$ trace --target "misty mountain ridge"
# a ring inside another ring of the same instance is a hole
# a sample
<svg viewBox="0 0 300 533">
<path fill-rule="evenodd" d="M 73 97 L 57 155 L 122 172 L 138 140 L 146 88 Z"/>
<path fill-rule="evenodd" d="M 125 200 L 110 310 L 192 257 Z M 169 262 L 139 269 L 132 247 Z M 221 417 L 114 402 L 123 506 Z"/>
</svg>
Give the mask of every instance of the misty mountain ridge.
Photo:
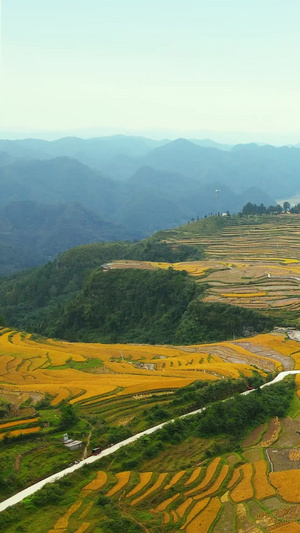
<svg viewBox="0 0 300 533">
<path fill-rule="evenodd" d="M 32 139 L 21 141 L 0 141 L 0 170 L 1 244 L 6 259 L 15 248 L 15 255 L 22 249 L 21 257 L 25 254 L 24 247 L 25 241 L 32 252 L 22 266 L 37 264 L 70 246 L 96 240 L 135 239 L 146 237 L 161 229 L 168 229 L 185 224 L 188 220 L 220 212 L 238 213 L 247 202 L 269 205 L 276 203 L 274 198 L 294 196 L 298 191 L 298 176 L 300 172 L 300 149 L 293 147 L 276 147 L 268 145 L 249 144 L 219 149 L 215 146 L 207 146 L 185 139 L 154 141 L 150 139 L 121 136 L 85 140 L 71 137 L 50 142 Z M 25 220 L 21 207 L 17 208 L 15 202 L 34 202 L 32 224 L 14 225 L 10 216 Z M 65 216 L 69 204 L 74 204 L 71 210 L 69 223 L 64 222 L 62 211 L 55 212 L 55 207 L 64 205 Z M 58 245 L 55 249 L 50 226 L 56 227 L 57 220 Z M 30 234 L 35 244 L 26 240 L 26 231 Z M 101 170 L 96 168 L 94 162 L 101 163 Z M 44 226 L 48 215 L 50 227 Z M 13 260 L 9 260 L 9 268 L 13 268 Z M 47 236 L 44 243 L 42 237 L 43 231 Z M 78 154 L 80 161 L 73 156 L 69 154 Z M 67 236 L 63 236 L 64 223 Z M 43 209 L 47 215 L 43 219 Z"/>
<path fill-rule="evenodd" d="M 189 140 L 180 138 L 173 141 L 165 140 L 157 141 L 145 137 L 117 136 L 84 139 L 70 137 L 49 141 L 30 139 L 11 141 L 0 140 L 0 166 L 4 158 L 9 165 L 9 156 L 23 159 L 51 159 L 66 156 L 79 162 L 114 180 L 125 181 L 131 178 L 141 167 L 148 166 L 161 170 L 178 172 L 189 178 L 194 178 L 203 183 L 210 183 L 217 180 L 239 193 L 250 186 L 260 187 L 273 197 L 293 196 L 298 190 L 297 176 L 300 170 L 300 152 L 299 147 L 284 146 L 278 147 L 260 143 L 239 144 L 231 147 L 209 140 Z"/>
<path fill-rule="evenodd" d="M 2 193 L 0 200 L 0 205 L 6 205 L 11 202 L 24 200 L 52 204 L 72 202 L 80 202 L 87 209 L 93 211 L 105 219 L 134 231 L 137 218 L 134 209 L 141 213 L 138 223 L 139 231 L 145 236 L 159 229 L 180 225 L 192 217 L 208 215 L 217 211 L 215 188 L 221 188 L 220 210 L 238 211 L 242 207 L 238 194 L 235 193 L 218 178 L 205 183 L 172 170 L 157 169 L 148 165 L 138 169 L 132 177 L 125 182 L 115 181 L 71 158 L 64 156 L 53 159 L 24 161 L 18 160 L 9 165 L 0 166 L 0 185 Z M 145 216 L 149 221 L 149 213 L 140 210 L 139 203 L 143 197 L 148 210 L 153 202 L 153 205 L 165 202 L 165 211 L 161 208 L 157 214 L 151 209 L 154 219 L 150 227 L 144 220 Z M 272 197 L 261 191 L 261 203 L 272 201 Z M 191 144 L 193 150 L 206 150 Z M 167 147 L 173 151 L 174 143 Z M 249 202 L 253 200 L 250 194 Z M 182 143 L 178 141 L 175 146 Z"/>
<path fill-rule="evenodd" d="M 122 227 L 102 219 L 96 214 L 88 210 L 78 202 L 53 205 L 42 204 L 30 201 L 14 202 L 0 208 L 0 275 L 5 275 L 20 269 L 42 264 L 54 259 L 60 253 L 79 245 L 103 241 L 131 240 L 141 238 L 141 233 L 137 230 L 134 234 Z"/>
<path fill-rule="evenodd" d="M 220 143 L 215 141 L 211 139 L 204 139 L 198 140 L 200 139 L 188 139 L 192 142 L 197 145 L 197 144 L 204 147 L 210 147 L 215 148 L 221 150 L 227 151 L 231 149 L 233 145 Z"/>
<path fill-rule="evenodd" d="M 157 147 L 168 142 L 167 140 L 157 141 L 151 139 L 140 137 L 133 137 L 122 135 L 115 135 L 108 137 L 103 137 L 88 139 L 83 139 L 76 137 L 67 137 L 52 141 L 48 141 L 36 139 L 26 139 L 13 141 L 9 140 L 0 140 L 0 150 L 16 157 L 28 159 L 51 159 L 56 157 L 65 156 L 76 159 L 84 164 L 97 168 L 101 167 L 102 163 L 120 155 L 130 157 L 141 157 Z"/>
</svg>

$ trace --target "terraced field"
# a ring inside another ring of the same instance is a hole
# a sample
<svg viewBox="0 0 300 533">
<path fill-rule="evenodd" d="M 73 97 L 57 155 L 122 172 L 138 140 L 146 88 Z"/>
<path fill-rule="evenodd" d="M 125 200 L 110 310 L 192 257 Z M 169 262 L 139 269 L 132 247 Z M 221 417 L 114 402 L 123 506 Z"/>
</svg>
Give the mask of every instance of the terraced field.
<svg viewBox="0 0 300 533">
<path fill-rule="evenodd" d="M 210 221 L 201 221 L 171 231 L 169 242 L 189 244 L 203 245 L 207 254 L 215 259 L 250 260 L 256 261 L 262 259 L 289 261 L 295 259 L 300 259 L 299 243 L 300 239 L 300 231 L 299 227 L 300 215 L 285 215 L 268 217 L 227 217 L 215 232 L 211 232 L 205 225 L 209 226 Z"/>
<path fill-rule="evenodd" d="M 268 454 L 262 443 L 265 435 L 269 430 L 267 424 L 258 436 L 256 429 L 250 434 L 245 442 L 241 453 L 218 457 L 193 468 L 179 471 L 146 471 L 142 472 L 132 471 L 120 472 L 114 475 L 100 470 L 91 482 L 84 486 L 75 502 L 54 522 L 48 533 L 53 533 L 63 529 L 67 532 L 77 531 L 76 527 L 85 527 L 84 531 L 93 532 L 97 524 L 101 531 L 101 524 L 109 519 L 105 511 L 108 501 L 113 500 L 120 510 L 146 531 L 184 531 L 188 533 L 199 532 L 205 533 L 240 532 L 256 533 L 261 532 L 291 532 L 300 530 L 300 483 L 299 456 L 296 463 L 292 456 L 287 462 L 273 463 L 269 456 L 271 450 L 279 452 L 284 446 L 284 439 L 290 438 L 291 426 L 295 429 L 300 427 L 300 421 L 289 419 L 279 421 L 281 428 L 280 437 L 269 443 Z M 100 506 L 95 504 L 96 500 L 103 502 Z"/>
<path fill-rule="evenodd" d="M 264 219 L 228 217 L 219 230 L 210 233 L 205 231 L 205 221 L 196 222 L 169 232 L 162 232 L 162 237 L 164 241 L 175 247 L 179 244 L 186 244 L 204 247 L 207 261 L 193 261 L 175 264 L 155 262 L 119 261 L 109 264 L 109 268 L 167 268 L 172 267 L 176 270 L 185 270 L 200 282 L 209 283 L 209 288 L 206 294 L 205 302 L 219 302 L 251 308 L 274 311 L 279 310 L 298 311 L 300 307 L 300 219 L 298 215 L 284 215 L 276 217 L 269 217 L 264 223 Z"/>
<path fill-rule="evenodd" d="M 286 339 L 285 334 L 271 334 L 215 344 L 178 347 L 167 346 L 91 344 L 62 342 L 49 339 L 33 339 L 30 335 L 8 330 L 2 329 L 0 337 L 0 394 L 11 398 L 12 394 L 16 395 L 15 401 L 24 402 L 30 397 L 34 399 L 47 393 L 51 395 L 53 407 L 63 400 L 67 400 L 74 404 L 79 403 L 86 406 L 93 403 L 115 398 L 135 397 L 160 393 L 171 392 L 196 380 L 211 380 L 249 376 L 258 368 L 262 371 L 287 370 L 293 368 L 300 368 L 299 345 L 295 340 Z"/>
<path fill-rule="evenodd" d="M 300 523 L 300 455 L 299 451 L 300 409 L 298 403 L 294 419 L 274 419 L 253 430 L 244 441 L 241 452 L 202 460 L 213 442 L 194 439 L 174 447 L 171 457 L 163 455 L 148 459 L 141 469 L 132 467 L 118 471 L 99 465 L 99 472 L 86 472 L 87 479 L 81 485 L 69 505 L 50 507 L 34 518 L 35 527 L 42 533 L 89 533 L 101 531 L 101 525 L 111 521 L 112 512 L 116 512 L 115 524 L 120 516 L 137 526 L 137 531 L 223 532 L 266 532 L 297 531 Z M 16 395 L 19 402 L 42 397 L 46 392 L 50 393 L 54 408 L 65 398 L 78 406 L 85 417 L 98 417 L 113 425 L 126 427 L 131 420 L 160 400 L 160 406 L 167 405 L 174 390 L 198 379 L 214 380 L 250 375 L 259 368 L 262 375 L 266 371 L 300 368 L 300 343 L 288 337 L 283 331 L 214 344 L 181 347 L 130 345 L 108 345 L 61 342 L 50 339 L 33 338 L 28 335 L 2 328 L 0 339 L 1 397 Z M 43 437 L 50 428 L 44 428 L 43 420 L 48 419 L 49 411 L 39 416 L 26 416 L 0 423 L 0 439 L 37 432 Z M 44 454 L 50 455 L 44 440 L 39 440 L 32 450 L 25 440 L 11 457 L 16 473 L 36 461 L 43 460 Z M 51 444 L 54 456 L 58 445 L 55 439 Z M 296 382 L 300 396 L 300 382 L 297 375 Z"/>
<path fill-rule="evenodd" d="M 11 475 L 23 487 L 28 483 L 29 475 L 42 464 L 47 466 L 42 475 L 48 475 L 82 457 L 83 449 L 73 454 L 62 446 L 60 423 L 64 401 L 72 404 L 81 417 L 73 429 L 76 437 L 85 440 L 86 451 L 99 442 L 101 446 L 108 446 L 110 433 L 122 440 L 122 431 L 135 433 L 154 424 L 147 416 L 170 406 L 176 390 L 198 380 L 211 382 L 283 370 L 300 369 L 300 345 L 287 330 L 219 343 L 187 346 L 153 346 L 133 344 L 90 344 L 55 341 L 3 328 L 0 332 L 0 399 L 14 405 L 16 414 L 0 422 L 0 444 L 4 459 L 0 459 L 1 475 L 9 480 Z M 208 533 L 300 532 L 300 377 L 296 376 L 297 393 L 294 397 L 291 418 L 274 418 L 251 431 L 237 453 L 215 450 L 220 441 L 194 435 L 182 443 L 172 443 L 172 457 L 168 448 L 136 465 L 130 463 L 130 455 L 115 466 L 113 456 L 110 463 L 100 460 L 98 472 L 87 470 L 68 502 L 36 512 L 34 527 L 42 533 L 90 533 L 99 531 L 110 522 L 116 528 L 120 517 L 127 522 L 128 531 L 178 531 Z M 205 248 L 206 260 L 172 264 L 160 262 L 119 261 L 108 264 L 109 268 L 134 268 L 151 269 L 172 267 L 177 270 L 185 270 L 200 283 L 208 284 L 205 300 L 209 302 L 222 302 L 269 311 L 284 310 L 296 311 L 300 310 L 300 217 L 283 215 L 265 222 L 229 217 L 213 235 L 203 231 L 203 220 L 199 232 L 197 223 L 165 233 L 165 241 L 175 248 L 178 243 L 200 245 Z M 35 403 L 50 394 L 50 407 L 36 412 Z M 30 483 L 40 478 L 37 472 Z"/>
<path fill-rule="evenodd" d="M 241 261 L 227 261 L 213 260 L 178 263 L 161 263 L 130 261 L 117 261 L 110 264 L 110 269 L 139 268 L 143 269 L 166 268 L 172 267 L 176 270 L 185 270 L 200 283 L 204 283 L 209 285 L 204 301 L 226 303 L 251 308 L 269 310 L 286 309 L 290 311 L 296 311 L 300 309 L 300 262 L 296 260 L 262 258 L 256 260 L 252 259 Z"/>
<path fill-rule="evenodd" d="M 208 267 L 217 271 L 209 274 L 205 279 L 211 286 L 206 300 L 224 302 L 245 307 L 271 310 L 284 308 L 293 311 L 300 309 L 300 267 L 299 263 L 300 255 L 300 220 L 299 215 L 283 215 L 278 217 L 259 218 L 251 217 L 240 220 L 236 217 L 228 217 L 223 227 L 217 232 L 208 236 L 203 234 L 203 223 L 201 233 L 197 232 L 197 223 L 191 224 L 174 234 L 170 242 L 203 245 L 205 250 L 206 257 L 214 261 Z M 220 271 L 219 261 L 223 261 L 223 265 L 227 268 L 227 272 Z"/>
</svg>

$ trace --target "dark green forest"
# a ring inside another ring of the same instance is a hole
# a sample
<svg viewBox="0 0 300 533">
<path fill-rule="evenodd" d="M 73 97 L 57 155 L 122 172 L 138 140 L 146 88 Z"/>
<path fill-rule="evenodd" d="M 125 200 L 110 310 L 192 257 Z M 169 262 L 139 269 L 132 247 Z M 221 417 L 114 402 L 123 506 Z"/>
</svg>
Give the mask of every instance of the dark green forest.
<svg viewBox="0 0 300 533">
<path fill-rule="evenodd" d="M 113 271 L 107 272 L 97 271 L 90 276 L 78 298 L 67 305 L 56 327 L 55 336 L 73 340 L 116 342 L 134 342 L 158 344 L 186 344 L 216 341 L 243 335 L 247 332 L 261 332 L 273 326 L 273 321 L 252 310 L 232 307 L 222 304 L 208 304 L 201 301 L 205 287 L 200 287 L 184 272 L 178 272 L 171 269 L 153 271 L 135 270 Z"/>
<path fill-rule="evenodd" d="M 9 326 L 43 335 L 75 341 L 124 342 L 134 342 L 158 344 L 185 344 L 218 341 L 273 329 L 275 318 L 267 317 L 256 311 L 220 304 L 203 303 L 202 299 L 205 292 L 205 284 L 198 285 L 185 271 L 177 272 L 171 268 L 167 270 L 115 270 L 103 271 L 102 265 L 110 260 L 122 258 L 173 261 L 194 258 L 201 259 L 203 252 L 200 247 L 180 246 L 173 248 L 166 244 L 149 239 L 138 243 L 105 243 L 83 246 L 70 250 L 53 262 L 0 280 L 0 313 Z"/>
</svg>

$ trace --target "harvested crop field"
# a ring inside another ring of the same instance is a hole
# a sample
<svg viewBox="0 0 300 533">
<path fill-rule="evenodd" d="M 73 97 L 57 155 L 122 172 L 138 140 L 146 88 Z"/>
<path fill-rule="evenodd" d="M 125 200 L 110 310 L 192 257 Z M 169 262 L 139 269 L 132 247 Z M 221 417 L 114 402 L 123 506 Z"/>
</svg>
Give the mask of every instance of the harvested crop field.
<svg viewBox="0 0 300 533">
<path fill-rule="evenodd" d="M 265 423 L 252 430 L 243 442 L 242 445 L 244 448 L 256 445 L 257 444 L 261 441 L 262 437 L 265 432 L 267 428 L 267 424 Z"/>
<path fill-rule="evenodd" d="M 283 307 L 292 310 L 300 308 L 300 288 L 299 284 L 300 274 L 300 265 L 292 267 L 281 259 L 262 259 L 257 260 L 253 258 L 244 262 L 210 260 L 185 263 L 157 263 L 129 261 L 123 262 L 117 261 L 110 265 L 110 269 L 121 269 L 128 268 L 145 269 L 166 268 L 171 267 L 175 270 L 185 270 L 200 283 L 209 284 L 204 301 L 210 302 L 221 302 L 250 308 L 267 309 L 279 309 Z"/>
<path fill-rule="evenodd" d="M 187 385 L 196 380 L 212 381 L 228 377 L 237 378 L 241 375 L 250 376 L 256 368 L 269 371 L 287 369 L 294 365 L 293 354 L 298 343 L 293 340 L 286 340 L 284 335 L 261 335 L 240 341 L 212 344 L 176 347 L 168 346 L 120 345 L 72 343 L 47 339 L 35 339 L 29 335 L 7 330 L 0 337 L 0 372 L 2 384 L 0 394 L 10 396 L 14 393 L 21 396 L 27 394 L 38 398 L 47 393 L 52 396 L 52 405 L 58 405 L 63 399 L 75 403 L 87 403 L 95 398 L 99 401 L 104 398 L 162 391 L 170 391 Z M 300 367 L 300 359 L 295 357 L 296 366 Z"/>
<path fill-rule="evenodd" d="M 128 513 L 134 521 L 138 520 L 146 531 L 154 519 L 160 531 L 164 531 L 164 525 L 173 524 L 165 530 L 208 533 L 209 531 L 218 533 L 234 531 L 234 524 L 238 524 L 239 531 L 257 532 L 261 531 L 272 532 L 276 528 L 287 527 L 292 524 L 293 529 L 300 524 L 300 505 L 299 470 L 268 473 L 267 464 L 264 460 L 244 464 L 236 468 L 217 458 L 207 463 L 203 468 L 202 483 L 197 482 L 197 475 L 191 483 L 192 487 L 187 490 L 185 475 L 191 480 L 193 471 L 181 472 L 120 472 L 115 475 L 100 470 L 92 481 L 79 492 L 77 501 L 70 506 L 52 527 L 72 527 L 75 519 L 77 527 L 87 523 L 91 524 L 91 532 L 97 523 L 99 527 L 105 518 L 105 507 L 96 513 L 93 504 L 96 498 L 105 494 L 111 498 L 123 512 Z M 228 481 L 237 470 L 239 472 L 238 481 L 232 485 Z M 82 506 L 83 499 L 85 499 L 85 510 L 80 523 L 79 511 Z M 135 480 L 135 485 L 130 482 L 131 491 L 125 491 L 130 479 Z M 172 480 L 176 479 L 176 490 L 174 490 Z M 97 488 L 101 486 L 101 491 L 97 493 Z M 282 498 L 286 503 L 280 503 Z M 110 487 L 108 492 L 106 486 Z"/>
<path fill-rule="evenodd" d="M 300 248 L 299 215 L 292 215 L 284 214 L 263 219 L 229 217 L 223 220 L 220 228 L 209 231 L 209 221 L 202 220 L 174 230 L 169 234 L 165 232 L 165 242 L 174 247 L 178 244 L 200 246 L 205 250 L 205 261 L 189 261 L 182 263 L 145 262 L 141 261 L 117 261 L 109 264 L 109 268 L 133 268 L 144 269 L 167 268 L 171 267 L 177 270 L 185 270 L 200 283 L 204 282 L 209 284 L 205 301 L 212 302 L 222 302 L 252 308 L 267 310 L 285 309 L 293 311 L 300 309 Z"/>
</svg>

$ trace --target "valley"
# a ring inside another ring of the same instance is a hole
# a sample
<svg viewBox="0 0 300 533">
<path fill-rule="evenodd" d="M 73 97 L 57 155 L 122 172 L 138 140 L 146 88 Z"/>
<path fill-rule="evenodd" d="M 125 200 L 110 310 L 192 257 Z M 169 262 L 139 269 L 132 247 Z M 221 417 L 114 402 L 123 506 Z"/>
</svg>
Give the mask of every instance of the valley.
<svg viewBox="0 0 300 533">
<path fill-rule="evenodd" d="M 97 448 L 111 451 L 38 492 L 0 514 L 0 530 L 10 533 L 36 528 L 42 533 L 81 533 L 127 531 L 246 532 L 250 533 L 295 531 L 299 528 L 298 493 L 300 410 L 300 382 L 297 374 L 265 389 L 261 386 L 282 371 L 300 370 L 300 348 L 297 335 L 299 295 L 298 215 L 209 217 L 168 231 L 160 231 L 150 239 L 135 244 L 107 243 L 84 246 L 68 251 L 52 264 L 2 280 L 2 312 L 15 327 L 2 325 L 0 340 L 0 405 L 2 416 L 0 427 L 1 470 L 0 495 L 2 500 L 88 456 Z M 173 419 L 172 423 L 116 451 L 117 443 Z M 63 433 L 81 444 L 77 450 L 67 449 L 62 440 Z M 59 323 L 62 334 L 54 337 L 44 334 Z M 184 418 L 180 416 L 204 407 L 204 413 Z M 29 332 L 18 327 L 30 317 Z M 153 340 L 141 342 L 138 337 Z"/>
<path fill-rule="evenodd" d="M 36 1 L 0 1 L 1 35 L 0 134 L 0 533 L 300 533 L 300 177 L 299 78 L 295 67 L 299 62 L 299 2 L 287 2 L 192 1 Z"/>
<path fill-rule="evenodd" d="M 300 168 L 300 151 L 298 146 L 290 147 L 259 146 L 255 144 L 228 146 L 180 138 L 172 141 L 167 139 L 158 141 L 146 138 L 120 135 L 93 139 L 64 138 L 51 142 L 35 139 L 27 139 L 11 141 L 0 139 L 0 242 L 2 253 L 0 259 L 0 275 L 7 275 L 21 269 L 45 263 L 71 247 L 94 242 L 143 239 L 164 228 L 174 228 L 188 221 L 218 213 L 238 213 L 247 202 L 262 204 L 281 210 L 275 199 L 290 196 L 297 198 L 298 190 L 297 176 Z"/>
</svg>

